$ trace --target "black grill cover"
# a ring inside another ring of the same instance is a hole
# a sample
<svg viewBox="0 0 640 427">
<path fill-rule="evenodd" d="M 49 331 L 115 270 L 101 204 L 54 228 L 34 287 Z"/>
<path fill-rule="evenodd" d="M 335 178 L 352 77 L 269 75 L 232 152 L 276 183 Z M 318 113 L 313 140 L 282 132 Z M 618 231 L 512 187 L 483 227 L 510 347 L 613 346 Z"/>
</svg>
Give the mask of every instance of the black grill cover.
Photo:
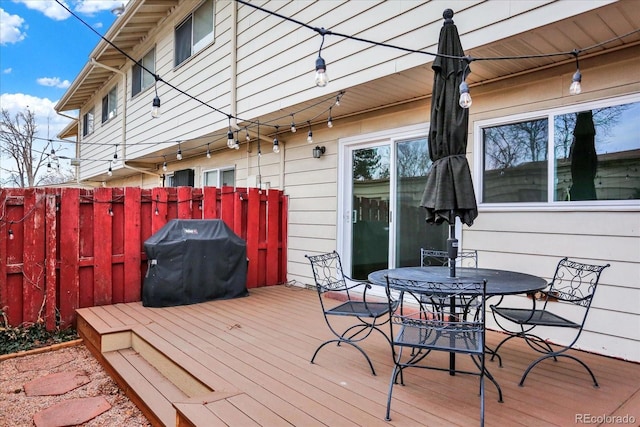
<svg viewBox="0 0 640 427">
<path fill-rule="evenodd" d="M 153 307 L 163 307 L 196 303 L 217 299 L 228 299 L 248 295 L 246 284 L 247 263 L 246 252 L 246 242 L 235 234 L 222 220 L 183 220 L 173 219 L 144 242 L 144 247 L 148 260 L 148 268 L 142 292 L 142 301 L 144 306 Z"/>
</svg>

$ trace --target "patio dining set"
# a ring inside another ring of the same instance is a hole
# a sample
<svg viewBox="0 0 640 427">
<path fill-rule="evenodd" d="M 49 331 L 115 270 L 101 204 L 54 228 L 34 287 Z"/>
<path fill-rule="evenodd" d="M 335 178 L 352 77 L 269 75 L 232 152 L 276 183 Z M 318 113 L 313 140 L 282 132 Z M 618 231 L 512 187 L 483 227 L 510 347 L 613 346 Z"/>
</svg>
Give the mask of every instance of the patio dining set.
<svg viewBox="0 0 640 427">
<path fill-rule="evenodd" d="M 335 252 L 307 256 L 311 265 L 324 319 L 333 334 L 332 338 L 320 344 L 312 356 L 311 363 L 315 362 L 321 350 L 331 344 L 355 348 L 365 359 L 372 374 L 377 375 L 374 366 L 361 343 L 373 334 L 381 334 L 389 344 L 394 366 L 390 378 L 384 419 L 390 421 L 394 385 L 405 383 L 405 370 L 413 367 L 447 372 L 451 375 L 468 374 L 479 377 L 480 425 L 485 425 L 485 378 L 496 387 L 499 403 L 503 400 L 502 388 L 487 367 L 484 361 L 497 359 L 502 367 L 501 348 L 514 338 L 522 339 L 538 357 L 530 363 L 521 376 L 519 385 L 523 386 L 527 377 L 540 362 L 549 359 L 570 359 L 581 365 L 590 377 L 594 388 L 599 385 L 591 368 L 571 351 L 581 335 L 601 273 L 608 265 L 589 264 L 565 258 L 559 260 L 550 282 L 533 275 L 512 271 L 478 268 L 476 251 L 461 252 L 461 260 L 470 260 L 470 266 L 458 268 L 454 278 L 449 275 L 447 252 L 421 250 L 421 266 L 373 271 L 365 281 L 352 279 L 343 272 L 340 256 Z M 544 327 L 560 328 L 574 332 L 566 344 L 553 344 L 544 339 L 538 331 Z M 485 339 L 487 313 L 492 316 L 505 337 L 493 348 L 489 348 Z M 529 307 L 509 307 L 504 299 L 508 295 L 527 295 Z M 448 367 L 429 355 L 435 352 L 449 353 Z M 456 355 L 469 355 L 473 365 L 456 366 Z M 374 284 L 383 287 L 385 298 L 372 292 Z M 331 304 L 327 295 L 343 294 L 337 304 Z M 354 319 L 345 329 L 345 321 L 336 322 L 338 318 Z"/>
</svg>

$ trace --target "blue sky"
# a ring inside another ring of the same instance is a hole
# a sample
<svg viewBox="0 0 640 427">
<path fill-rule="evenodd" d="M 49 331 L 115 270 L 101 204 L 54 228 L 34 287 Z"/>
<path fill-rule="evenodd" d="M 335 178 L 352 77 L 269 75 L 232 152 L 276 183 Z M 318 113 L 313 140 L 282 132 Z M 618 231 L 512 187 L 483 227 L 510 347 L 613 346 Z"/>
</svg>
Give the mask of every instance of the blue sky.
<svg viewBox="0 0 640 427">
<path fill-rule="evenodd" d="M 12 116 L 28 107 L 35 112 L 38 126 L 38 137 L 52 139 L 71 121 L 56 114 L 53 108 L 88 60 L 88 56 L 99 41 L 98 36 L 69 13 L 54 0 L 0 0 L 0 107 L 9 111 Z M 129 0 L 59 0 L 100 33 L 104 35 L 116 17 L 110 10 L 125 3 Z M 10 166 L 7 161 L 0 158 L 0 166 L 5 169 Z"/>
</svg>

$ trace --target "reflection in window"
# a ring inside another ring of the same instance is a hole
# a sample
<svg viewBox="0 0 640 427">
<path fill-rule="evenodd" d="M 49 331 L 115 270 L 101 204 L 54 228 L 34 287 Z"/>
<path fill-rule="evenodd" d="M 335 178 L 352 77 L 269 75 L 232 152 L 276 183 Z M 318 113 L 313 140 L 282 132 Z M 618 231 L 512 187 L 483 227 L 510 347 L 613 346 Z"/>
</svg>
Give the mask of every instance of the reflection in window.
<svg viewBox="0 0 640 427">
<path fill-rule="evenodd" d="M 547 118 L 482 128 L 484 157 L 482 190 L 483 203 L 548 202 L 640 200 L 640 122 L 640 102 L 629 103 L 560 114 L 548 114 Z M 547 154 L 548 141 L 552 141 L 553 156 Z M 552 183 L 548 183 L 548 175 L 554 176 Z M 552 193 L 553 200 L 547 200 Z M 549 129 L 550 122 L 554 125 Z"/>
<path fill-rule="evenodd" d="M 554 197 L 556 201 L 615 200 L 640 199 L 640 125 L 637 119 L 640 115 L 640 102 L 632 103 L 560 115 L 554 117 L 555 138 L 555 180 Z"/>
<path fill-rule="evenodd" d="M 86 136 L 90 135 L 94 130 L 94 110 L 93 108 L 83 115 L 82 128 L 82 133 L 83 137 Z"/>
<path fill-rule="evenodd" d="M 117 112 L 117 86 L 114 86 L 109 92 L 107 96 L 103 97 L 102 102 L 102 123 L 106 122 L 106 121 L 111 119 L 116 116 Z"/>
<path fill-rule="evenodd" d="M 214 40 L 214 7 L 213 0 L 206 0 L 202 5 L 191 14 L 185 18 L 186 19 L 175 28 L 175 55 L 174 64 L 177 66 L 193 55 L 201 50 Z"/>
<path fill-rule="evenodd" d="M 541 119 L 492 127 L 483 129 L 484 153 L 483 192 L 483 203 L 522 202 L 547 202 L 547 171 L 548 123 L 547 119 Z"/>
<path fill-rule="evenodd" d="M 203 175 L 203 186 L 219 187 L 226 186 L 235 186 L 235 168 L 228 168 L 226 169 L 217 169 L 205 171 Z"/>
</svg>

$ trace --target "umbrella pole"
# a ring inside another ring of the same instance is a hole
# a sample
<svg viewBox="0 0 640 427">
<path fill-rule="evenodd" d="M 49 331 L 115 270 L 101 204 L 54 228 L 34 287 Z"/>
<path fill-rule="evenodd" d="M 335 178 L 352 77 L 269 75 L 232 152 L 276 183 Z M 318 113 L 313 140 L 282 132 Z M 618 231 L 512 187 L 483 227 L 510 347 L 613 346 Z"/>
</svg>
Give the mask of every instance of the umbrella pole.
<svg viewBox="0 0 640 427">
<path fill-rule="evenodd" d="M 456 277 L 456 259 L 458 255 L 458 241 L 455 237 L 455 222 L 452 224 L 450 224 L 450 233 L 449 237 L 447 241 L 447 250 L 449 258 L 449 273 L 450 277 Z"/>
</svg>

